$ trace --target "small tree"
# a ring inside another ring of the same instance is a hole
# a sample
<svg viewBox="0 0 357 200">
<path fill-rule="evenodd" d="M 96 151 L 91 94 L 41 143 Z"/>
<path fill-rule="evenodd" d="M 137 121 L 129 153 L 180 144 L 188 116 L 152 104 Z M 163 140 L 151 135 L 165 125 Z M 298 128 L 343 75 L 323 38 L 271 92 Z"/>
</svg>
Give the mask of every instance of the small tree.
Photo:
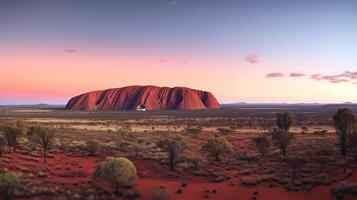
<svg viewBox="0 0 357 200">
<path fill-rule="evenodd" d="M 164 150 L 168 153 L 170 166 L 171 171 L 174 171 L 176 166 L 176 163 L 180 155 L 184 150 L 187 146 L 185 141 L 184 140 L 181 136 L 175 135 L 177 136 L 169 136 L 165 138 L 160 140 L 157 144 L 158 147 Z"/>
<path fill-rule="evenodd" d="M 286 132 L 288 132 L 291 126 L 292 122 L 292 117 L 290 112 L 286 112 L 282 113 L 278 113 L 277 116 L 277 124 L 278 128 L 285 131 Z"/>
<path fill-rule="evenodd" d="M 333 119 L 336 131 L 338 135 L 340 143 L 340 150 L 344 158 L 347 154 L 348 148 L 348 138 L 351 134 L 356 123 L 356 121 L 355 117 L 350 109 L 346 108 L 340 108 L 342 109 L 338 109 L 336 114 L 334 115 Z"/>
<path fill-rule="evenodd" d="M 43 147 L 43 156 L 45 164 L 47 164 L 47 152 L 49 147 L 53 141 L 53 140 L 55 136 L 55 130 L 40 126 L 31 126 L 29 130 L 30 134 L 27 135 L 32 135 L 34 141 Z"/>
<path fill-rule="evenodd" d="M 287 132 L 285 132 L 282 130 L 276 130 L 275 132 L 274 130 L 272 137 L 275 143 L 275 145 L 279 146 L 280 148 L 281 155 L 284 156 L 286 155 L 286 152 L 288 144 L 289 144 L 293 137 L 291 133 Z"/>
<path fill-rule="evenodd" d="M 123 157 L 116 157 L 118 158 L 111 157 L 107 157 L 105 160 L 98 164 L 95 171 L 93 175 L 93 180 L 98 179 L 106 181 L 114 185 L 115 187 L 116 193 L 119 194 L 119 191 L 120 187 L 128 186 L 132 186 L 137 178 L 137 172 L 136 168 L 133 163 L 129 160 Z"/>
<path fill-rule="evenodd" d="M 0 174 L 0 191 L 1 199 L 8 200 L 12 199 L 13 196 L 15 191 L 20 185 L 20 178 L 15 174 L 11 172 L 9 173 L 4 173 Z"/>
<path fill-rule="evenodd" d="M 90 140 L 86 142 L 86 148 L 89 154 L 89 155 L 93 156 L 98 155 L 101 149 L 101 144 L 98 140 L 94 139 L 92 140 Z"/>
<path fill-rule="evenodd" d="M 6 144 L 6 141 L 4 137 L 0 136 L 0 156 L 2 156 L 3 149 Z"/>
<path fill-rule="evenodd" d="M 219 137 L 215 136 L 214 138 L 210 138 L 207 142 L 208 143 L 203 146 L 203 150 L 207 151 L 209 153 L 214 156 L 215 160 L 215 161 L 220 162 L 220 160 L 219 156 L 224 153 L 228 153 L 232 151 L 232 147 L 228 140 L 224 137 Z"/>
<path fill-rule="evenodd" d="M 271 142 L 269 138 L 266 134 L 264 134 L 255 138 L 253 138 L 253 142 L 257 148 L 260 153 L 262 157 L 265 157 L 266 154 L 269 153 L 271 144 Z"/>
<path fill-rule="evenodd" d="M 18 141 L 21 135 L 23 135 L 24 130 L 23 127 L 19 127 L 14 125 L 3 125 L 1 128 L 9 148 L 9 152 L 11 153 L 11 147 L 13 150 L 13 152 L 16 152 L 17 144 L 18 146 Z"/>
<path fill-rule="evenodd" d="M 351 149 L 352 153 L 353 156 L 355 161 L 357 161 L 357 127 L 355 127 L 354 130 L 350 136 L 349 141 L 349 145 Z"/>
</svg>

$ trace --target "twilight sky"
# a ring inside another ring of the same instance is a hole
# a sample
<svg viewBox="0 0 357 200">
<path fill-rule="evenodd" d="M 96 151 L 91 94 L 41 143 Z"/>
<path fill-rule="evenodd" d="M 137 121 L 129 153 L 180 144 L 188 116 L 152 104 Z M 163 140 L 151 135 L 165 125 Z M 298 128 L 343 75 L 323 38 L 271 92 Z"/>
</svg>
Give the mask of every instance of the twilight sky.
<svg viewBox="0 0 357 200">
<path fill-rule="evenodd" d="M 133 85 L 182 86 L 211 91 L 221 103 L 234 102 L 317 102 L 321 103 L 357 101 L 357 0 L 276 1 L 202 0 L 68 0 L 0 0 L 0 104 L 39 103 L 49 103 L 64 104 L 71 97 L 88 91 Z"/>
</svg>

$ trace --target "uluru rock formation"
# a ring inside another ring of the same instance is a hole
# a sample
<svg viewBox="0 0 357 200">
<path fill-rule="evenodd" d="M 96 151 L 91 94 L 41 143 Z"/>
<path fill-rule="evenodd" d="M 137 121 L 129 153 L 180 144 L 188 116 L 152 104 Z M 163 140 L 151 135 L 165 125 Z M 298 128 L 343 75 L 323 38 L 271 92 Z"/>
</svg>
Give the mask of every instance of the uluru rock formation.
<svg viewBox="0 0 357 200">
<path fill-rule="evenodd" d="M 220 108 L 220 105 L 214 96 L 209 92 L 182 87 L 177 87 L 171 88 L 167 87 L 147 86 L 129 86 L 125 87 L 98 91 L 93 91 L 71 98 L 67 104 L 65 109 L 80 110 L 133 110 L 139 107 L 147 110 L 168 109 L 194 110 L 203 109 L 215 109 Z"/>
</svg>

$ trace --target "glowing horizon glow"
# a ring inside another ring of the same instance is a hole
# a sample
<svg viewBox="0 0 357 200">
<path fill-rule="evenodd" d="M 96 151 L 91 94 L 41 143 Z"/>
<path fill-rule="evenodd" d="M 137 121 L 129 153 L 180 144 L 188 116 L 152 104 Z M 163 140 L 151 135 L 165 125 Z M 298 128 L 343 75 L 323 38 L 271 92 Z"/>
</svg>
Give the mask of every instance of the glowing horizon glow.
<svg viewBox="0 0 357 200">
<path fill-rule="evenodd" d="M 347 82 L 335 83 L 311 79 L 311 75 L 331 76 L 349 71 L 353 72 L 357 71 L 357 23 L 357 1 L 332 2 L 318 1 L 313 3 L 301 1 L 277 4 L 272 1 L 257 2 L 235 1 L 174 1 L 161 0 L 156 2 L 140 1 L 108 1 L 99 3 L 94 1 L 63 1 L 53 2 L 28 0 L 24 3 L 4 0 L 0 0 L 0 68 L 2 77 L 0 81 L 0 104 L 14 104 L 41 103 L 64 104 L 72 97 L 89 91 L 123 87 L 130 85 L 182 86 L 212 92 L 221 103 L 241 102 L 262 103 L 315 103 L 357 102 L 357 85 L 353 78 Z"/>
</svg>

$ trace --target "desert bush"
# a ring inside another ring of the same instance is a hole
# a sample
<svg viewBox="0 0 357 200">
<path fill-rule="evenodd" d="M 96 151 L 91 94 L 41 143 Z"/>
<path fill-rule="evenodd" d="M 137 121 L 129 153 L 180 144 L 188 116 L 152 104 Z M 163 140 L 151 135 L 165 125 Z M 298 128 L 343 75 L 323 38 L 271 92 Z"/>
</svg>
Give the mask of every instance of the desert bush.
<svg viewBox="0 0 357 200">
<path fill-rule="evenodd" d="M 91 139 L 93 140 L 88 140 L 86 143 L 86 150 L 88 151 L 89 155 L 93 156 L 98 155 L 101 149 L 101 143 L 97 140 L 95 139 Z"/>
<path fill-rule="evenodd" d="M 334 123 L 336 131 L 338 135 L 340 143 L 340 150 L 342 155 L 345 156 L 347 155 L 348 147 L 348 138 L 351 134 L 356 123 L 356 121 L 355 117 L 350 109 L 346 108 L 341 108 L 340 110 L 339 108 L 333 118 Z"/>
<path fill-rule="evenodd" d="M 162 186 L 158 186 L 160 187 L 153 188 L 150 194 L 150 200 L 170 200 L 171 198 L 171 193 L 165 188 L 167 187 Z"/>
<path fill-rule="evenodd" d="M 271 142 L 269 138 L 266 134 L 264 134 L 255 138 L 253 138 L 253 142 L 255 146 L 256 146 L 262 157 L 265 157 L 266 154 L 269 153 L 271 144 Z"/>
<path fill-rule="evenodd" d="M 216 129 L 218 130 L 216 131 L 220 131 L 218 132 L 225 134 L 233 132 L 232 131 L 232 129 L 228 127 L 221 127 Z"/>
<path fill-rule="evenodd" d="M 212 154 L 217 162 L 220 162 L 220 160 L 219 156 L 224 153 L 228 153 L 232 151 L 232 147 L 228 140 L 224 137 L 220 137 L 216 136 L 214 138 L 210 138 L 207 142 L 202 148 L 209 153 Z"/>
<path fill-rule="evenodd" d="M 202 127 L 198 126 L 196 127 L 187 127 L 185 130 L 186 132 L 192 134 L 193 134 L 196 138 L 198 134 L 202 132 Z"/>
<path fill-rule="evenodd" d="M 200 168 L 205 162 L 205 158 L 204 160 L 202 157 L 194 155 L 194 156 L 187 157 L 183 160 L 185 161 L 192 164 L 193 168 L 196 170 Z"/>
<path fill-rule="evenodd" d="M 159 141 L 157 144 L 158 147 L 162 149 L 168 153 L 170 166 L 171 171 L 174 171 L 175 169 L 176 163 L 178 159 L 184 150 L 187 146 L 185 141 L 184 141 L 183 137 L 176 135 L 171 135 L 171 134 L 160 140 Z"/>
<path fill-rule="evenodd" d="M 1 128 L 2 131 L 7 142 L 9 148 L 10 154 L 11 152 L 11 147 L 13 150 L 13 152 L 16 152 L 17 144 L 18 146 L 18 141 L 21 135 L 23 135 L 24 131 L 24 129 L 22 126 L 16 125 L 3 125 Z"/>
<path fill-rule="evenodd" d="M 278 113 L 277 116 L 277 121 L 276 121 L 278 128 L 285 131 L 286 132 L 288 132 L 292 124 L 292 116 L 290 112 L 286 112 L 282 113 Z"/>
<path fill-rule="evenodd" d="M 355 161 L 357 161 L 357 127 L 355 127 L 352 133 L 349 138 L 349 145 L 351 149 L 352 153 L 353 156 Z"/>
<path fill-rule="evenodd" d="M 98 164 L 95 171 L 93 175 L 93 179 L 95 180 L 97 179 L 106 181 L 114 185 L 116 190 L 116 193 L 119 194 L 119 191 L 120 187 L 128 186 L 132 186 L 137 178 L 137 172 L 136 168 L 133 163 L 129 160 L 123 157 L 116 157 L 118 158 L 111 157 L 107 157 L 105 160 Z"/>
<path fill-rule="evenodd" d="M 280 150 L 282 156 L 285 156 L 286 154 L 287 147 L 291 140 L 292 140 L 293 136 L 292 134 L 283 130 L 278 130 L 274 132 L 273 133 L 272 138 L 276 146 L 279 146 Z"/>
<path fill-rule="evenodd" d="M 1 199 L 8 200 L 12 199 L 13 196 L 15 191 L 20 185 L 20 179 L 15 173 L 9 172 L 11 173 L 4 173 L 0 174 L 0 191 Z"/>
<path fill-rule="evenodd" d="M 4 137 L 0 136 L 0 156 L 2 156 L 3 149 L 6 144 L 6 139 Z"/>
<path fill-rule="evenodd" d="M 32 135 L 34 141 L 40 145 L 43 149 L 43 154 L 44 162 L 47 163 L 47 152 L 49 147 L 53 141 L 55 136 L 55 130 L 53 129 L 48 128 L 40 126 L 31 126 L 28 131 L 30 134 L 27 135 Z"/>
</svg>

